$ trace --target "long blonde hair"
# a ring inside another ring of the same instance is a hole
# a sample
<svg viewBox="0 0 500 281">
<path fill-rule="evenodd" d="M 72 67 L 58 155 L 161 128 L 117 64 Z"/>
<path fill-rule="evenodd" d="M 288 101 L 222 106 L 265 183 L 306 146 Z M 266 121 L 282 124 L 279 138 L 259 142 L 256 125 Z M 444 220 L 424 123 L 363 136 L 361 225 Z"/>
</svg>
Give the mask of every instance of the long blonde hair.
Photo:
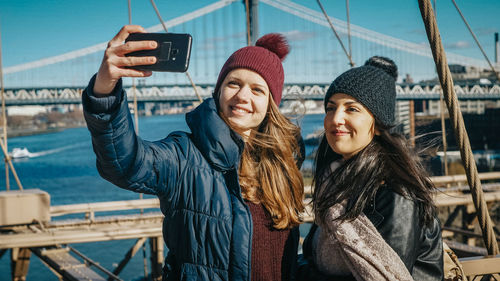
<svg viewBox="0 0 500 281">
<path fill-rule="evenodd" d="M 298 142 L 300 135 L 300 129 L 281 113 L 271 97 L 266 116 L 257 131 L 253 131 L 246 142 L 239 168 L 240 185 L 244 199 L 254 203 L 261 203 L 271 215 L 274 228 L 279 229 L 291 228 L 300 224 L 301 220 L 300 214 L 304 209 L 303 199 L 304 189 L 302 175 L 295 160 L 301 157 Z"/>
</svg>

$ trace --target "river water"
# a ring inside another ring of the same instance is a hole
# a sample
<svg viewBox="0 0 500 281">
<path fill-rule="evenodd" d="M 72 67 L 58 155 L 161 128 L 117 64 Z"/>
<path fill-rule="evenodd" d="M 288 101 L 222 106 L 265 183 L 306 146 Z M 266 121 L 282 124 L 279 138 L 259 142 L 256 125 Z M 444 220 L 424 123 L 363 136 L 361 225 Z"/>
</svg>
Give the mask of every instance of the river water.
<svg viewBox="0 0 500 281">
<path fill-rule="evenodd" d="M 83 203 L 139 199 L 139 194 L 120 189 L 100 178 L 95 167 L 95 156 L 92 150 L 90 136 L 87 128 L 74 128 L 54 133 L 20 137 L 9 139 L 9 151 L 16 147 L 27 147 L 32 157 L 13 161 L 24 188 L 37 188 L 50 193 L 51 205 L 59 205 Z M 133 246 L 135 240 L 114 241 L 71 245 L 76 249 L 111 271 L 122 259 L 127 251 Z M 145 117 L 139 118 L 139 135 L 146 140 L 157 140 L 165 137 L 171 132 L 177 130 L 188 130 L 183 114 Z M 32 255 L 27 280 L 59 280 L 36 256 Z M 144 276 L 142 251 L 139 251 L 136 255 L 127 265 L 120 275 L 123 280 L 139 280 Z M 323 114 L 315 114 L 304 116 L 295 120 L 301 127 L 304 136 L 323 128 Z M 10 280 L 10 253 L 6 253 L 0 260 L 0 280 Z M 5 173 L 3 167 L 0 172 L 0 187 L 3 191 L 5 187 Z M 10 177 L 11 190 L 17 189 L 14 179 Z M 306 146 L 306 155 L 313 150 L 313 146 Z M 306 161 L 305 166 L 310 166 L 310 161 Z"/>
</svg>

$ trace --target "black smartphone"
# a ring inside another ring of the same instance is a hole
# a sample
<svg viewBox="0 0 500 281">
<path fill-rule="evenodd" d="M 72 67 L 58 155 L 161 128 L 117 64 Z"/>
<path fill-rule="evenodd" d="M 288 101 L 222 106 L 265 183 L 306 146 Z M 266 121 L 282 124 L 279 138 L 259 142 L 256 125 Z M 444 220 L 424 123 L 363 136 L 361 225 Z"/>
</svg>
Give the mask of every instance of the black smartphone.
<svg viewBox="0 0 500 281">
<path fill-rule="evenodd" d="M 183 72 L 187 71 L 189 64 L 191 50 L 192 38 L 190 34 L 172 33 L 134 33 L 129 35 L 125 41 L 140 41 L 149 40 L 158 42 L 158 48 L 151 50 L 142 50 L 126 54 L 126 56 L 155 56 L 157 59 L 157 63 L 150 65 L 146 65 L 134 66 L 130 68 L 141 70 L 171 72 Z"/>
</svg>

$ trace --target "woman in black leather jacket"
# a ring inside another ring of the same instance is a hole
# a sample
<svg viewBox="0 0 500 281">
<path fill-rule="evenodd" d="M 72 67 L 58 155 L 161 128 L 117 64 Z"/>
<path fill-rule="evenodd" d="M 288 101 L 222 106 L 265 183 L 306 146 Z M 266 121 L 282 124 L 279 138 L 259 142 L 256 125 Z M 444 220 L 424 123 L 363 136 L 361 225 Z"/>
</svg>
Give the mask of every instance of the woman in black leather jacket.
<svg viewBox="0 0 500 281">
<path fill-rule="evenodd" d="M 382 57 L 372 57 L 364 65 L 345 72 L 333 81 L 325 97 L 325 107 L 326 115 L 324 120 L 325 134 L 318 149 L 315 162 L 313 204 L 315 222 L 304 242 L 302 266 L 297 280 L 443 280 L 443 253 L 440 224 L 436 218 L 432 195 L 434 188 L 416 154 L 403 136 L 389 130 L 394 126 L 397 68 L 392 60 Z"/>
</svg>

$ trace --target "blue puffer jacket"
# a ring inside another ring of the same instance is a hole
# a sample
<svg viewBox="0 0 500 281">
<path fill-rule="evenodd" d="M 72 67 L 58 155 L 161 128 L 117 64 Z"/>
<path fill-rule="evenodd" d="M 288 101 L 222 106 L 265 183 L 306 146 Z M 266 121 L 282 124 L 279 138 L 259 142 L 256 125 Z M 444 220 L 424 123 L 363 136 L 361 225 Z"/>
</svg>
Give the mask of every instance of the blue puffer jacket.
<svg viewBox="0 0 500 281">
<path fill-rule="evenodd" d="M 219 116 L 213 99 L 206 100 L 193 111 L 185 116 L 192 133 L 174 132 L 164 139 L 156 142 L 145 141 L 136 136 L 124 93 L 120 81 L 111 96 L 104 98 L 97 98 L 92 95 L 94 77 L 83 94 L 84 115 L 92 138 L 93 147 L 97 158 L 97 168 L 102 177 L 123 188 L 138 192 L 153 194 L 159 197 L 162 211 L 165 216 L 163 227 L 164 240 L 169 250 L 164 267 L 163 280 L 250 280 L 251 260 L 252 222 L 250 212 L 241 195 L 237 170 L 244 144 L 241 138 L 231 130 Z M 287 253 L 291 261 L 295 261 L 299 235 L 297 227 L 292 232 L 294 252 Z M 290 267 L 295 270 L 296 264 Z"/>
</svg>

